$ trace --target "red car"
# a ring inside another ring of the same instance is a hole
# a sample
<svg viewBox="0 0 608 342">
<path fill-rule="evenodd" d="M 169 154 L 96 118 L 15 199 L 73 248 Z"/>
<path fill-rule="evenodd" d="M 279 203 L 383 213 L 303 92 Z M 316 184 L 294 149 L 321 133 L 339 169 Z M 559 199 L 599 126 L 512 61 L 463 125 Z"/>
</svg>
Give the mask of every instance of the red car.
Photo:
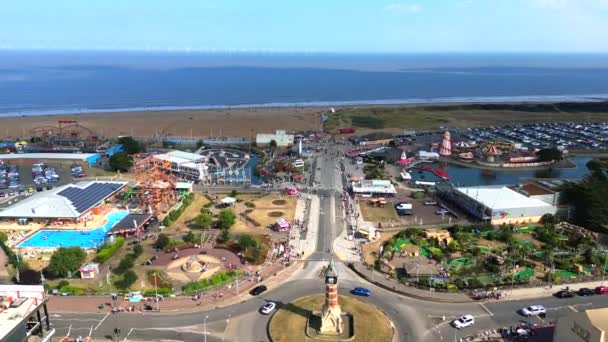
<svg viewBox="0 0 608 342">
<path fill-rule="evenodd" d="M 595 288 L 595 292 L 598 294 L 608 294 L 608 286 L 599 286 Z"/>
</svg>

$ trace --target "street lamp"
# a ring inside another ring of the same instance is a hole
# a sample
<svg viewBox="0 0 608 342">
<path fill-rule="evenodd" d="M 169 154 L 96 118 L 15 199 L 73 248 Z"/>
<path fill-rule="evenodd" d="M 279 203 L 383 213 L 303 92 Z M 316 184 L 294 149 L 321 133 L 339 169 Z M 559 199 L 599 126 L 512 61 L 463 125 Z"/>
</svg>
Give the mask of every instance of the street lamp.
<svg viewBox="0 0 608 342">
<path fill-rule="evenodd" d="M 207 336 L 206 321 L 209 317 L 207 314 L 204 318 L 203 323 L 204 321 L 204 342 L 207 342 Z"/>
</svg>

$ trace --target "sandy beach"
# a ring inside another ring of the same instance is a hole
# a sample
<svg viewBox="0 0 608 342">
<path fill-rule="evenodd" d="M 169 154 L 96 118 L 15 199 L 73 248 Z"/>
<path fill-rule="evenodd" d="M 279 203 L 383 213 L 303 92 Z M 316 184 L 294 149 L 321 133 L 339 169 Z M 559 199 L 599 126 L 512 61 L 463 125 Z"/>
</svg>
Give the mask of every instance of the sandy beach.
<svg viewBox="0 0 608 342">
<path fill-rule="evenodd" d="M 125 112 L 34 116 L 4 117 L 0 119 L 0 138 L 5 139 L 12 139 L 30 135 L 30 131 L 36 127 L 49 126 L 57 127 L 59 120 L 77 120 L 79 124 L 83 125 L 102 137 L 114 137 L 120 135 L 130 135 L 139 137 L 152 136 L 196 138 L 209 137 L 251 137 L 258 133 L 271 133 L 278 129 L 284 129 L 293 131 L 306 130 L 321 130 L 320 117 L 320 112 L 326 108 L 314 107 L 283 107 L 281 108 L 256 108 L 209 110 L 186 110 Z"/>
</svg>

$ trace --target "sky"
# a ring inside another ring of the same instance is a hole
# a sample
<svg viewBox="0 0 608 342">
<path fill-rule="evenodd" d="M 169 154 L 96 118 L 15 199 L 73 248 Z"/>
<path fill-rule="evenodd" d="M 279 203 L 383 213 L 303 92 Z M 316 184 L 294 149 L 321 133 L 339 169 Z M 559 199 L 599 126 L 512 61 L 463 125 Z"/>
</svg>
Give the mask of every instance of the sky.
<svg viewBox="0 0 608 342">
<path fill-rule="evenodd" d="M 148 50 L 179 51 L 288 52 L 387 53 L 442 52 L 568 52 L 581 53 L 608 52 L 608 0 L 357 0 L 115 0 L 20 0 L 3 2 L 0 12 L 0 49 Z"/>
</svg>

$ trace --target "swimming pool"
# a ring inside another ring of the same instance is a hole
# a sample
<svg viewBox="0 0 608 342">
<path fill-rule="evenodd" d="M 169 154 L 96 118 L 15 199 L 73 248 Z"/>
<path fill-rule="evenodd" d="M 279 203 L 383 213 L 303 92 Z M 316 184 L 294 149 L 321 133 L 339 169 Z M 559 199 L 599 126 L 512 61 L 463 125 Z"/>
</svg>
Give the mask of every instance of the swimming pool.
<svg viewBox="0 0 608 342">
<path fill-rule="evenodd" d="M 106 237 L 108 232 L 114 225 L 127 216 L 128 211 L 120 211 L 107 214 L 107 223 L 98 228 L 89 230 L 51 230 L 45 229 L 39 231 L 26 240 L 19 244 L 17 248 L 45 248 L 68 247 L 73 247 L 92 248 L 100 244 Z"/>
</svg>

